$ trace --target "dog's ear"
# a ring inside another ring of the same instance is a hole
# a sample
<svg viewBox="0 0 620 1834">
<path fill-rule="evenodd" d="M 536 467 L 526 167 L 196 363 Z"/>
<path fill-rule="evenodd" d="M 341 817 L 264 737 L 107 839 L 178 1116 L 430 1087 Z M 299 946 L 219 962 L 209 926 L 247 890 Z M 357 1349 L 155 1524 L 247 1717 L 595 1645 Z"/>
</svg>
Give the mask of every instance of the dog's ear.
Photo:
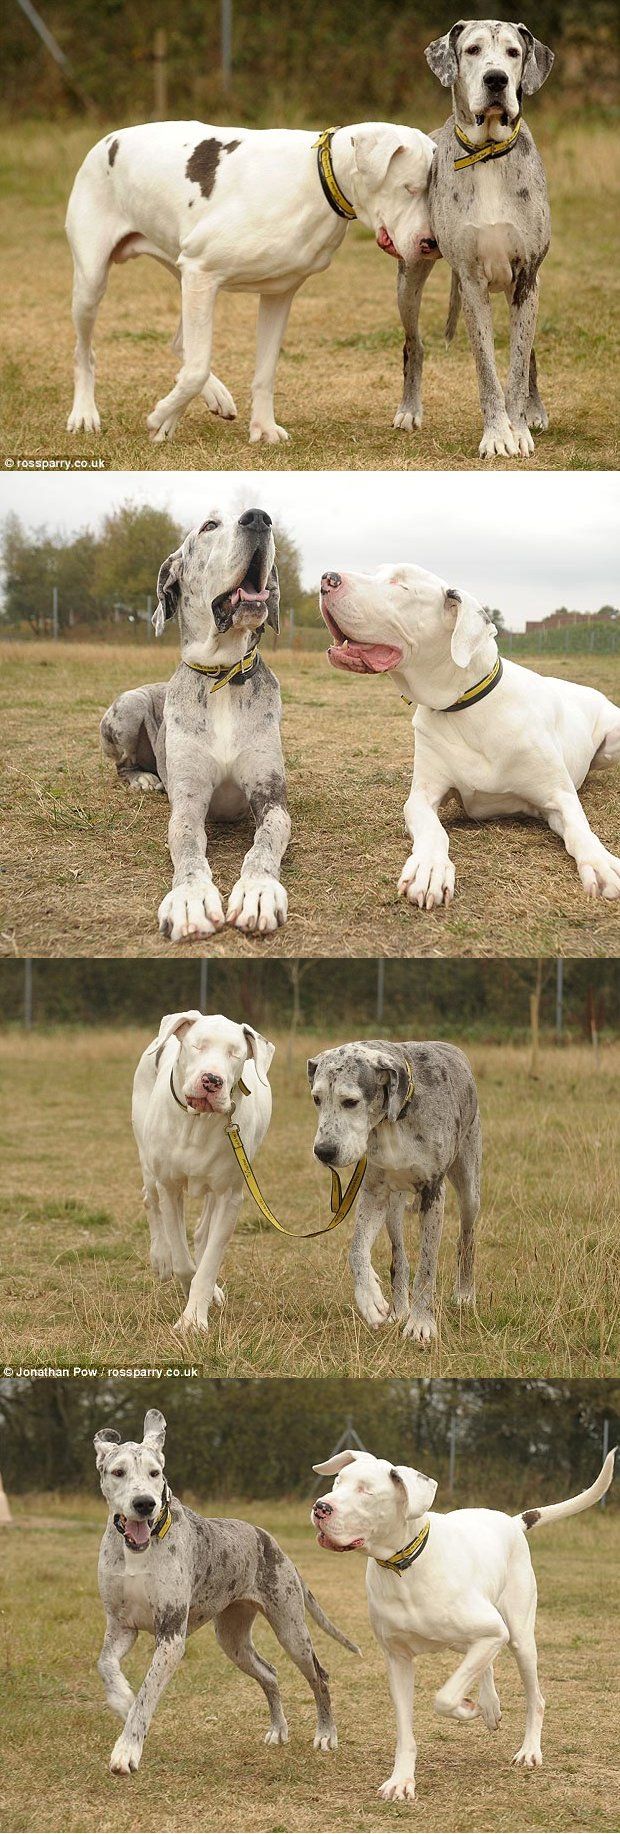
<svg viewBox="0 0 620 1834">
<path fill-rule="evenodd" d="M 356 1460 L 359 1455 L 357 1451 L 349 1449 L 340 1452 L 322 1463 L 314 1464 L 312 1468 L 317 1474 L 327 1476 L 337 1474 L 344 1468 Z"/>
<path fill-rule="evenodd" d="M 275 562 L 267 580 L 268 594 L 268 603 L 267 622 L 278 635 L 280 630 L 280 591 L 277 567 Z"/>
<path fill-rule="evenodd" d="M 437 1482 L 412 1468 L 404 1467 L 391 1467 L 389 1475 L 398 1491 L 402 1496 L 407 1516 L 418 1517 L 431 1508 L 437 1491 Z"/>
<path fill-rule="evenodd" d="M 93 1442 L 95 1447 L 97 1469 L 101 1471 L 113 1446 L 121 1443 L 121 1435 L 116 1429 L 110 1428 L 101 1429 L 95 1434 Z"/>
<path fill-rule="evenodd" d="M 399 1118 L 411 1087 L 410 1077 L 406 1064 L 398 1059 L 395 1052 L 394 1059 L 377 1058 L 376 1067 L 378 1083 L 385 1090 L 386 1118 L 389 1123 L 395 1123 Z"/>
<path fill-rule="evenodd" d="M 445 608 L 449 621 L 452 625 L 451 646 L 452 659 L 457 666 L 463 668 L 467 667 L 484 639 L 497 634 L 496 628 L 479 603 L 467 593 L 450 588 L 445 594 Z"/>
<path fill-rule="evenodd" d="M 458 63 L 456 49 L 459 37 L 467 21 L 457 21 L 448 33 L 432 42 L 426 47 L 424 55 L 430 68 L 444 87 L 450 87 L 455 83 L 458 73 Z"/>
<path fill-rule="evenodd" d="M 183 565 L 182 549 L 178 549 L 163 562 L 159 570 L 157 585 L 157 606 L 152 618 L 156 637 L 161 636 L 167 621 L 176 615 L 179 603 Z"/>
<path fill-rule="evenodd" d="M 162 1456 L 166 1431 L 166 1419 L 158 1409 L 149 1409 L 145 1414 L 143 1430 L 143 1443 Z"/>
<path fill-rule="evenodd" d="M 388 125 L 378 131 L 365 126 L 352 135 L 352 145 L 355 170 L 366 185 L 373 189 L 380 187 L 385 179 L 390 162 L 398 152 L 406 149 L 408 145 L 404 131 L 395 126 Z"/>
<path fill-rule="evenodd" d="M 148 1054 L 155 1054 L 155 1068 L 158 1069 L 161 1055 L 166 1044 L 173 1035 L 177 1036 L 180 1042 L 191 1025 L 204 1016 L 196 1009 L 190 1009 L 184 1012 L 164 1016 L 161 1022 L 158 1036 L 153 1045 L 149 1047 Z"/>
<path fill-rule="evenodd" d="M 318 1065 L 318 1057 L 307 1059 L 307 1074 L 310 1087 L 312 1088 Z"/>
<path fill-rule="evenodd" d="M 524 49 L 524 59 L 521 80 L 521 88 L 524 94 L 529 95 L 537 92 L 547 79 L 554 62 L 554 54 L 543 42 L 538 40 L 524 24 L 520 23 L 515 27 L 521 38 Z"/>
<path fill-rule="evenodd" d="M 248 1057 L 252 1057 L 255 1064 L 259 1080 L 265 1084 L 267 1083 L 267 1075 L 276 1047 L 248 1024 L 242 1027 L 248 1046 Z"/>
</svg>

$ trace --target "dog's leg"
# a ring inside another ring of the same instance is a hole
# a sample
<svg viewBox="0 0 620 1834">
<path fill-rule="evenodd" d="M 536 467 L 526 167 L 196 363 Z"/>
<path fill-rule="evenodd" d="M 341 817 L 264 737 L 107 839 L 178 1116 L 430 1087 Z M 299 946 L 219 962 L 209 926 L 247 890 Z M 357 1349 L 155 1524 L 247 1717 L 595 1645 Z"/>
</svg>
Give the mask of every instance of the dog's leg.
<svg viewBox="0 0 620 1834">
<path fill-rule="evenodd" d="M 385 1800 L 392 1801 L 415 1800 L 415 1772 L 417 1749 L 413 1728 L 414 1686 L 414 1668 L 412 1658 L 405 1652 L 386 1650 L 385 1654 L 390 1690 L 396 1714 L 397 1730 L 396 1752 L 392 1774 L 388 1780 L 379 1787 L 378 1795 Z"/>
<path fill-rule="evenodd" d="M 202 391 L 202 395 L 209 410 L 213 415 L 229 421 L 237 417 L 237 411 L 234 399 L 226 387 L 215 374 L 211 371 Z M 171 348 L 175 355 L 183 359 L 183 319 L 181 314 L 177 329 L 171 341 Z M 176 265 L 170 265 L 169 270 L 181 285 L 181 276 Z"/>
<path fill-rule="evenodd" d="M 483 459 L 495 457 L 516 457 L 519 453 L 519 446 L 510 424 L 503 391 L 498 378 L 495 359 L 493 323 L 490 297 L 487 288 L 480 285 L 468 276 L 461 275 L 462 305 L 476 366 L 484 429 L 478 455 Z"/>
<path fill-rule="evenodd" d="M 226 1248 L 234 1232 L 242 1200 L 242 1194 L 232 1189 L 218 1196 L 214 1202 L 207 1243 L 189 1288 L 186 1308 L 176 1324 L 175 1329 L 182 1332 L 193 1327 L 207 1333 L 209 1324 L 208 1315 L 210 1305 L 214 1297 L 217 1278 Z"/>
<path fill-rule="evenodd" d="M 325 1752 L 336 1750 L 338 1743 L 337 1732 L 332 1709 L 328 1675 L 321 1665 L 315 1652 L 305 1619 L 303 1591 L 297 1573 L 285 1556 L 277 1569 L 274 1582 L 275 1596 L 266 1596 L 262 1603 L 262 1608 L 279 1642 L 308 1682 L 314 1695 L 317 1713 L 317 1728 L 314 1737 L 314 1748 Z"/>
<path fill-rule="evenodd" d="M 454 894 L 455 870 L 449 855 L 449 839 L 436 811 L 451 787 L 449 781 L 439 776 L 433 760 L 425 754 L 423 742 L 416 734 L 415 745 L 415 759 L 411 791 L 403 810 L 406 828 L 412 844 L 412 850 L 403 868 L 397 890 L 410 904 L 429 911 L 436 906 L 449 905 Z"/>
<path fill-rule="evenodd" d="M 159 401 L 147 419 L 147 426 L 155 443 L 171 439 L 181 416 L 191 400 L 202 393 L 210 376 L 214 307 L 220 283 L 219 277 L 187 261 L 182 267 L 182 312 L 183 362 L 173 389 Z"/>
<path fill-rule="evenodd" d="M 175 752 L 174 740 L 166 728 L 166 761 L 171 812 L 168 830 L 168 844 L 174 868 L 173 887 L 159 905 L 158 920 L 160 931 L 174 942 L 206 938 L 224 925 L 224 913 L 219 892 L 214 883 L 207 857 L 206 820 L 216 781 L 216 771 L 213 762 L 204 754 L 199 737 L 191 740 L 185 732 L 181 737 L 179 754 Z"/>
<path fill-rule="evenodd" d="M 256 1680 L 266 1696 L 270 1714 L 270 1728 L 264 1738 L 267 1745 L 282 1745 L 288 1743 L 288 1725 L 284 1714 L 276 1670 L 257 1650 L 252 1639 L 252 1626 L 257 1613 L 257 1605 L 242 1599 L 234 1602 L 217 1616 L 214 1627 L 217 1640 L 225 1654 L 244 1672 Z"/>
<path fill-rule="evenodd" d="M 156 1180 L 143 1167 L 144 1179 L 144 1199 L 150 1235 L 150 1266 L 160 1281 L 170 1280 L 173 1276 L 173 1261 L 170 1243 L 161 1209 L 159 1194 Z"/>
<path fill-rule="evenodd" d="M 404 1329 L 404 1335 L 412 1338 L 415 1343 L 426 1348 L 438 1334 L 434 1314 L 434 1298 L 438 1255 L 443 1225 L 445 1194 L 445 1185 L 443 1179 L 437 1183 L 425 1186 L 421 1194 L 421 1230 L 420 1253 L 412 1293 L 410 1314 Z"/>
<path fill-rule="evenodd" d="M 390 1273 L 392 1300 L 390 1318 L 398 1322 L 404 1322 L 409 1313 L 409 1283 L 410 1269 L 405 1247 L 404 1230 L 404 1217 L 407 1194 L 393 1191 L 388 1196 L 385 1221 L 388 1235 L 392 1246 L 392 1252 Z"/>
<path fill-rule="evenodd" d="M 285 429 L 276 423 L 274 412 L 274 391 L 276 367 L 293 299 L 297 290 L 296 286 L 285 293 L 276 295 L 261 295 L 259 300 L 255 373 L 252 386 L 252 407 L 250 425 L 250 443 L 256 443 L 262 440 L 270 444 L 288 441 L 289 436 Z"/>
<path fill-rule="evenodd" d="M 202 1213 L 194 1234 L 194 1257 L 197 1268 L 204 1253 L 208 1239 L 210 1225 L 215 1205 L 217 1201 L 210 1192 L 205 1199 Z M 224 1290 L 216 1284 L 213 1290 L 213 1299 L 219 1308 L 223 1307 L 225 1299 Z"/>
<path fill-rule="evenodd" d="M 608 768 L 620 761 L 620 710 L 612 705 L 610 709 L 609 726 L 604 738 L 599 744 L 591 764 L 591 769 L 603 769 Z"/>
<path fill-rule="evenodd" d="M 264 778 L 260 774 L 260 758 L 244 757 L 236 767 L 235 774 L 247 799 L 255 825 L 255 841 L 243 860 L 240 876 L 229 898 L 226 916 L 227 923 L 241 930 L 269 934 L 285 923 L 288 912 L 288 899 L 279 877 L 282 858 L 290 840 L 291 824 L 287 808 L 283 756 L 278 742 L 278 752 L 272 745 Z"/>
<path fill-rule="evenodd" d="M 530 365 L 538 311 L 538 283 L 536 278 L 529 283 L 529 291 L 517 280 L 514 297 L 510 304 L 510 353 L 509 370 L 506 391 L 506 409 L 521 457 L 530 456 L 534 449 L 534 442 L 528 424 L 528 409 L 530 378 Z"/>
<path fill-rule="evenodd" d="M 549 423 L 548 415 L 544 406 L 538 386 L 537 362 L 535 349 L 532 348 L 530 359 L 528 386 L 527 423 L 529 427 L 543 431 L 547 430 Z"/>
<path fill-rule="evenodd" d="M 74 433 L 81 430 L 97 433 L 100 429 L 100 419 L 95 400 L 95 364 L 92 345 L 92 340 L 98 309 L 105 292 L 109 271 L 108 253 L 101 250 L 99 259 L 87 270 L 74 254 L 74 276 L 72 306 L 72 314 L 76 337 L 74 361 L 74 396 L 72 408 L 67 423 L 67 430 Z"/>
<path fill-rule="evenodd" d="M 167 1187 L 158 1182 L 157 1193 L 163 1226 L 168 1244 L 173 1273 L 188 1294 L 194 1275 L 194 1265 L 189 1252 L 184 1217 L 183 1186 Z"/>
<path fill-rule="evenodd" d="M 420 427 L 423 419 L 422 390 L 422 380 L 424 349 L 419 333 L 419 317 L 422 293 L 434 262 L 424 261 L 407 266 L 401 261 L 398 267 L 397 296 L 399 311 L 405 334 L 405 341 L 403 349 L 403 390 L 400 404 L 393 422 L 395 428 L 408 432 Z"/>
<path fill-rule="evenodd" d="M 495 1685 L 493 1664 L 491 1663 L 484 1672 L 480 1684 L 478 1695 L 478 1704 L 479 1712 L 487 1728 L 491 1731 L 497 1730 L 501 1721 L 501 1705 L 499 1696 Z"/>
<path fill-rule="evenodd" d="M 515 1755 L 513 1764 L 529 1769 L 542 1766 L 541 1738 L 545 1706 L 538 1679 L 535 1631 L 537 1596 L 536 1579 L 526 1546 L 520 1550 L 520 1560 L 512 1563 L 502 1601 L 502 1605 L 510 1635 L 510 1650 L 517 1664 L 526 1696 L 526 1723 L 523 1743 Z"/>
<path fill-rule="evenodd" d="M 135 1699 L 134 1693 L 122 1672 L 121 1665 L 123 1659 L 131 1650 L 136 1640 L 137 1631 L 122 1625 L 107 1613 L 105 1637 L 97 1665 L 104 1687 L 108 1704 L 121 1718 L 125 1722 Z"/>
<path fill-rule="evenodd" d="M 557 787 L 539 797 L 540 807 L 551 829 L 562 838 L 567 851 L 575 860 L 583 887 L 589 897 L 602 897 L 609 900 L 620 899 L 620 858 L 609 853 L 591 828 L 568 772 L 563 773 Z"/>
<path fill-rule="evenodd" d="M 437 1712 L 443 1715 L 467 1721 L 477 1717 L 479 1707 L 471 1696 L 471 1692 L 509 1640 L 509 1632 L 499 1613 L 490 1604 L 486 1604 L 486 1609 L 475 1638 L 462 1661 L 452 1675 L 435 1696 L 435 1707 Z"/>
<path fill-rule="evenodd" d="M 146 687 L 122 693 L 107 710 L 100 724 L 101 745 L 105 756 L 114 761 L 119 778 L 130 789 L 145 792 L 153 790 L 164 793 L 164 787 L 158 774 L 153 743 L 163 715 L 164 693 L 161 694 L 161 706 L 155 702 L 153 695 Z"/>
<path fill-rule="evenodd" d="M 171 1609 L 169 1622 L 165 1615 L 160 1623 L 155 1622 L 156 1647 L 150 1667 L 130 1710 L 122 1733 L 117 1741 L 110 1758 L 110 1769 L 116 1775 L 128 1775 L 138 1769 L 145 1739 L 159 1699 L 180 1664 L 185 1648 L 187 1621 L 187 1611 L 181 1627 L 172 1629 L 172 1622 L 179 1614 Z"/>
<path fill-rule="evenodd" d="M 482 1150 L 482 1135 L 480 1117 L 477 1113 L 461 1145 L 457 1159 L 450 1168 L 448 1175 L 458 1196 L 460 1212 L 460 1230 L 457 1251 L 457 1271 L 455 1289 L 455 1300 L 460 1305 L 475 1305 L 475 1227 L 480 1207 L 480 1189 Z"/>
<path fill-rule="evenodd" d="M 355 1302 L 361 1315 L 369 1326 L 376 1330 L 389 1318 L 390 1307 L 383 1294 L 380 1282 L 371 1262 L 372 1247 L 386 1221 L 387 1197 L 387 1188 L 380 1177 L 374 1176 L 369 1169 L 358 1202 L 355 1228 L 349 1255 L 349 1264 L 353 1276 Z"/>
</svg>

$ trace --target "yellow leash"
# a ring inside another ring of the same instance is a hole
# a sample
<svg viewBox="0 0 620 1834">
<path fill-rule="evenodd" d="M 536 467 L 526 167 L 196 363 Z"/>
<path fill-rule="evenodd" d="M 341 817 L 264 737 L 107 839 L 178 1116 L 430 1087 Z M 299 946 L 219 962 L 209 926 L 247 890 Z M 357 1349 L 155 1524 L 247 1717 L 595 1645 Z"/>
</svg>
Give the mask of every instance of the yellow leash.
<svg viewBox="0 0 620 1834">
<path fill-rule="evenodd" d="M 364 1179 L 367 1163 L 365 1156 L 358 1161 L 344 1195 L 337 1171 L 332 1170 L 331 1179 L 331 1221 L 322 1228 L 300 1232 L 289 1229 L 280 1223 L 265 1200 L 243 1145 L 238 1126 L 232 1124 L 226 1131 L 234 1154 L 247 1187 L 263 1218 L 281 1233 L 300 1239 L 309 1239 L 331 1232 L 349 1213 Z"/>
</svg>

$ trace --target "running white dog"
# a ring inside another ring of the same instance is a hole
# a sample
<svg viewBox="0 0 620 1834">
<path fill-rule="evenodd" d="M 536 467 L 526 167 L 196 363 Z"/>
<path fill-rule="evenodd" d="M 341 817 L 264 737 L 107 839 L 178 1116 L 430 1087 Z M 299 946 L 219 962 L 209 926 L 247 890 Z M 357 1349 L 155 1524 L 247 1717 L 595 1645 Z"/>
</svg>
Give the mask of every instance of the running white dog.
<svg viewBox="0 0 620 1834">
<path fill-rule="evenodd" d="M 226 1248 L 234 1232 L 245 1187 L 225 1131 L 234 1114 L 248 1158 L 252 1159 L 265 1138 L 271 1117 L 272 1099 L 267 1074 L 275 1048 L 249 1025 L 238 1025 L 221 1016 L 204 1016 L 196 1009 L 163 1017 L 157 1038 L 143 1053 L 134 1076 L 132 1122 L 144 1178 L 144 1196 L 151 1237 L 151 1266 L 161 1280 L 177 1277 L 187 1292 L 187 1303 L 175 1329 L 182 1331 L 192 1326 L 207 1333 L 210 1303 L 223 1304 L 223 1293 L 216 1283 Z M 189 1253 L 184 1218 L 184 1193 L 205 1200 L 194 1240 L 195 1264 Z"/>
<path fill-rule="evenodd" d="M 505 1646 L 511 1649 L 526 1693 L 526 1735 L 512 1762 L 529 1770 L 542 1765 L 541 1734 L 545 1704 L 538 1683 L 535 1626 L 537 1587 L 526 1537 L 536 1526 L 578 1513 L 596 1504 L 612 1484 L 615 1450 L 610 1452 L 594 1485 L 574 1498 L 558 1504 L 526 1510 L 515 1517 L 482 1508 L 456 1510 L 447 1515 L 429 1515 L 437 1488 L 436 1481 L 411 1468 L 395 1467 L 366 1453 L 346 1450 L 312 1468 L 321 1475 L 338 1474 L 330 1496 L 317 1501 L 311 1513 L 320 1546 L 335 1551 L 363 1550 L 368 1556 L 366 1580 L 371 1627 L 385 1655 L 397 1722 L 397 1745 L 393 1773 L 378 1792 L 385 1800 L 414 1800 L 417 1749 L 413 1731 L 414 1659 L 420 1653 L 447 1648 L 463 1653 L 463 1660 L 434 1698 L 438 1713 L 464 1721 L 480 1716 L 490 1731 L 498 1729 L 501 1713 L 492 1664 Z M 477 1703 L 470 1695 L 477 1686 Z"/>
<path fill-rule="evenodd" d="M 575 860 L 583 888 L 590 897 L 620 898 L 620 859 L 610 853 L 590 827 L 577 793 L 590 771 L 620 761 L 620 709 L 595 689 L 538 674 L 498 656 L 495 627 L 481 605 L 467 593 L 449 587 L 434 575 L 412 564 L 380 568 L 373 574 L 326 572 L 321 583 L 321 611 L 334 640 L 327 654 L 332 666 L 359 674 L 390 672 L 401 696 L 418 706 L 414 715 L 415 759 L 411 792 L 403 810 L 412 846 L 397 889 L 411 904 L 427 910 L 452 900 L 455 879 L 448 838 L 437 811 L 450 792 L 458 792 L 466 814 L 477 820 L 520 814 L 545 819 Z"/>
<path fill-rule="evenodd" d="M 438 251 L 430 232 L 425 188 L 435 149 L 429 137 L 413 128 L 367 122 L 317 136 L 307 131 L 228 129 L 181 121 L 130 127 L 106 137 L 89 152 L 74 182 L 65 223 L 74 261 L 73 318 L 76 332 L 75 395 L 68 430 L 98 432 L 100 424 L 94 393 L 93 328 L 112 265 L 147 253 L 171 270 L 181 282 L 181 322 L 173 348 L 182 353 L 182 365 L 174 388 L 158 402 L 146 423 L 155 441 L 170 439 L 187 404 L 202 393 L 212 413 L 231 420 L 237 411 L 232 397 L 211 370 L 214 307 L 219 290 L 252 291 L 260 295 L 250 440 L 276 443 L 289 437 L 275 421 L 273 397 L 276 365 L 293 297 L 308 276 L 326 269 L 344 237 L 350 219 L 357 217 L 374 234 L 380 248 L 408 263 L 434 258 Z"/>
</svg>

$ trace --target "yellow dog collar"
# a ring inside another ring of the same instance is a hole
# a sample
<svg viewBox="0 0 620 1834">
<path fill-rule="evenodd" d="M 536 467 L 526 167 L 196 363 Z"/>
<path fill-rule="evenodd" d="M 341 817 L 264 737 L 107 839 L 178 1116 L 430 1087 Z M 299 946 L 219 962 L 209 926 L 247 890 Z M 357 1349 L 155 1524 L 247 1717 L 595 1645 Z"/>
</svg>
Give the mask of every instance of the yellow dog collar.
<svg viewBox="0 0 620 1834">
<path fill-rule="evenodd" d="M 464 156 L 459 157 L 454 160 L 454 170 L 458 171 L 487 161 L 505 156 L 515 144 L 521 130 L 522 120 L 520 115 L 516 125 L 510 136 L 505 141 L 497 141 L 489 140 L 480 147 L 471 142 L 460 127 L 455 124 L 454 132 L 458 142 L 466 151 Z"/>
<path fill-rule="evenodd" d="M 376 1559 L 376 1564 L 382 1568 L 400 1573 L 406 1570 L 419 1556 L 425 1548 L 430 1532 L 430 1523 L 427 1522 L 414 1540 L 403 1549 L 386 1559 Z"/>
<path fill-rule="evenodd" d="M 334 174 L 331 153 L 331 145 L 334 134 L 339 131 L 336 126 L 322 131 L 313 147 L 317 152 L 317 164 L 320 183 L 325 196 L 332 209 L 341 217 L 349 221 L 356 220 L 356 212 L 341 190 Z"/>
<path fill-rule="evenodd" d="M 249 652 L 236 663 L 229 668 L 201 664 L 183 658 L 187 667 L 192 670 L 213 679 L 214 684 L 210 693 L 214 693 L 224 686 L 238 679 L 245 680 L 253 672 L 259 661 L 259 653 L 256 645 Z"/>
</svg>

